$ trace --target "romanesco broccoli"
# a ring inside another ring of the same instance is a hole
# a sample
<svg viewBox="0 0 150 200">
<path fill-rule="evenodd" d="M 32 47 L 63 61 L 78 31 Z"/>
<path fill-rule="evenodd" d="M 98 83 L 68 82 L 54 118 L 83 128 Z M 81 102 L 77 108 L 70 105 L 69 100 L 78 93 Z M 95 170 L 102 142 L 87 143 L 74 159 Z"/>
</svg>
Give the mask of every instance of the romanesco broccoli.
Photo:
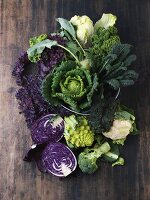
<svg viewBox="0 0 150 200">
<path fill-rule="evenodd" d="M 82 116 L 78 116 L 72 115 L 68 117 L 66 117 L 64 118 L 65 122 L 65 127 L 64 136 L 69 147 L 74 148 L 90 146 L 93 144 L 94 138 L 94 134 L 90 127 L 86 118 Z"/>
</svg>

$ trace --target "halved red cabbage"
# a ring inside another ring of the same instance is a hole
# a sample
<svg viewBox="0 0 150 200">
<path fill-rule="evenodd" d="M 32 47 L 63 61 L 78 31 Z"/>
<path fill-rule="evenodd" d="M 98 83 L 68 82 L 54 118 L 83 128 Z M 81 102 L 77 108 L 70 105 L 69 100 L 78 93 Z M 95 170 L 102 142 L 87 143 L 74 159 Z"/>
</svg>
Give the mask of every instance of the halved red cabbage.
<svg viewBox="0 0 150 200">
<path fill-rule="evenodd" d="M 77 165 L 77 161 L 75 156 L 71 150 L 65 145 L 57 142 L 58 143 L 49 143 L 43 151 L 41 155 L 41 159 L 39 162 L 40 167 L 39 168 L 41 167 L 41 171 L 45 170 L 45 172 L 51 173 L 56 176 L 61 177 L 65 177 L 71 173 L 75 170 Z"/>
<path fill-rule="evenodd" d="M 64 127 L 64 122 L 63 118 L 58 115 L 54 114 L 48 114 L 37 120 L 33 125 L 31 131 L 31 136 L 34 143 L 39 144 L 47 142 L 57 142 L 63 137 Z"/>
</svg>

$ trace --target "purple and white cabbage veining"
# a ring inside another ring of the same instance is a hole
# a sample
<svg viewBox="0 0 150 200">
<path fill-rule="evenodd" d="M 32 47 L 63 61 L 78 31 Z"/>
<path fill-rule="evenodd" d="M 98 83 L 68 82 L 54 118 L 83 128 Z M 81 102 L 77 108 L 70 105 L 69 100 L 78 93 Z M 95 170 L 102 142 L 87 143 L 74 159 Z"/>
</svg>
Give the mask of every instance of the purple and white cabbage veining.
<svg viewBox="0 0 150 200">
<path fill-rule="evenodd" d="M 46 172 L 51 173 L 56 176 L 61 177 L 65 177 L 72 173 L 76 168 L 77 166 L 77 161 L 75 156 L 71 150 L 65 145 L 61 143 L 57 142 L 58 143 L 50 143 L 46 146 L 41 155 L 41 159 L 39 165 L 41 165 L 43 170 Z"/>
<path fill-rule="evenodd" d="M 63 137 L 64 129 L 64 122 L 63 118 L 58 115 L 54 114 L 48 114 L 37 120 L 33 125 L 31 131 L 31 135 L 33 143 L 38 144 L 53 142 L 57 142 Z"/>
</svg>

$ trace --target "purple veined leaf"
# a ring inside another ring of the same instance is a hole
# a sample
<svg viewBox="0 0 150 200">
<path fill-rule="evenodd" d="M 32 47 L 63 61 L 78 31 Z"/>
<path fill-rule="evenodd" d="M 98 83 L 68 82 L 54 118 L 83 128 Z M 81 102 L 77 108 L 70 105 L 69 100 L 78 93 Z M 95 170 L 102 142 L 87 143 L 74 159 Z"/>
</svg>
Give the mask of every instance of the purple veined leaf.
<svg viewBox="0 0 150 200">
<path fill-rule="evenodd" d="M 31 131 L 31 135 L 33 142 L 37 144 L 53 142 L 57 142 L 63 137 L 64 129 L 64 122 L 63 118 L 58 115 L 54 114 L 48 114 L 37 120 L 33 125 Z"/>
<path fill-rule="evenodd" d="M 42 170 L 43 171 L 47 172 L 59 177 L 65 177 L 72 173 L 76 168 L 77 166 L 77 161 L 75 156 L 71 150 L 65 145 L 60 143 L 49 143 L 43 151 L 41 155 L 41 158 L 38 164 L 39 164 Z"/>
</svg>

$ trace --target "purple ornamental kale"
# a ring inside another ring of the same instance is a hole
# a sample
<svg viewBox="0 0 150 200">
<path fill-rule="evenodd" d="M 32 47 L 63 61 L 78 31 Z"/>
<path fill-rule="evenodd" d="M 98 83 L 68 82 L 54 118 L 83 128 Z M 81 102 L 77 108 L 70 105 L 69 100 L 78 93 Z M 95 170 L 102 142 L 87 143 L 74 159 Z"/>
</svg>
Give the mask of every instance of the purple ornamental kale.
<svg viewBox="0 0 150 200">
<path fill-rule="evenodd" d="M 16 62 L 14 66 L 14 68 L 12 72 L 12 74 L 16 79 L 16 81 L 17 85 L 22 86 L 24 81 L 23 73 L 25 69 L 25 66 L 29 64 L 30 62 L 28 58 L 27 52 L 22 52 Z"/>
<path fill-rule="evenodd" d="M 62 60 L 64 56 L 64 52 L 62 48 L 58 47 L 53 47 L 50 49 L 46 48 L 43 52 L 41 56 L 41 58 L 39 62 L 38 63 L 39 69 L 39 73 L 42 78 L 43 78 L 53 69 L 55 65 L 61 61 L 62 61 Z M 51 40 L 56 40 L 59 44 L 64 45 L 65 45 L 66 41 L 59 35 L 51 35 L 47 38 Z"/>
<path fill-rule="evenodd" d="M 51 113 L 51 108 L 44 100 L 41 94 L 40 88 L 41 86 L 41 81 L 42 81 L 40 77 L 36 75 L 31 75 L 27 77 L 26 78 L 26 86 L 23 87 L 19 89 L 16 95 L 16 97 L 19 102 L 19 107 L 22 112 L 23 113 L 24 113 L 28 127 L 30 128 L 35 121 L 44 114 Z"/>
<path fill-rule="evenodd" d="M 54 47 L 51 49 L 46 48 L 43 53 L 41 57 L 41 59 L 37 64 L 39 68 L 39 69 L 36 75 L 25 75 L 24 70 L 25 72 L 26 66 L 27 66 L 32 63 L 28 60 L 28 56 L 26 52 L 22 53 L 16 62 L 13 70 L 12 74 L 16 79 L 17 85 L 22 86 L 18 91 L 16 95 L 16 97 L 19 103 L 19 107 L 21 111 L 24 115 L 25 116 L 28 127 L 31 128 L 32 124 L 39 118 L 44 115 L 48 113 L 64 113 L 66 112 L 61 109 L 52 107 L 46 102 L 44 100 L 41 94 L 41 85 L 42 81 L 47 74 L 54 68 L 54 66 L 62 60 L 64 55 L 63 49 L 62 49 L 58 47 Z M 49 39 L 53 40 L 57 40 L 58 44 L 65 45 L 65 39 L 58 35 L 51 36 L 50 34 Z"/>
</svg>

